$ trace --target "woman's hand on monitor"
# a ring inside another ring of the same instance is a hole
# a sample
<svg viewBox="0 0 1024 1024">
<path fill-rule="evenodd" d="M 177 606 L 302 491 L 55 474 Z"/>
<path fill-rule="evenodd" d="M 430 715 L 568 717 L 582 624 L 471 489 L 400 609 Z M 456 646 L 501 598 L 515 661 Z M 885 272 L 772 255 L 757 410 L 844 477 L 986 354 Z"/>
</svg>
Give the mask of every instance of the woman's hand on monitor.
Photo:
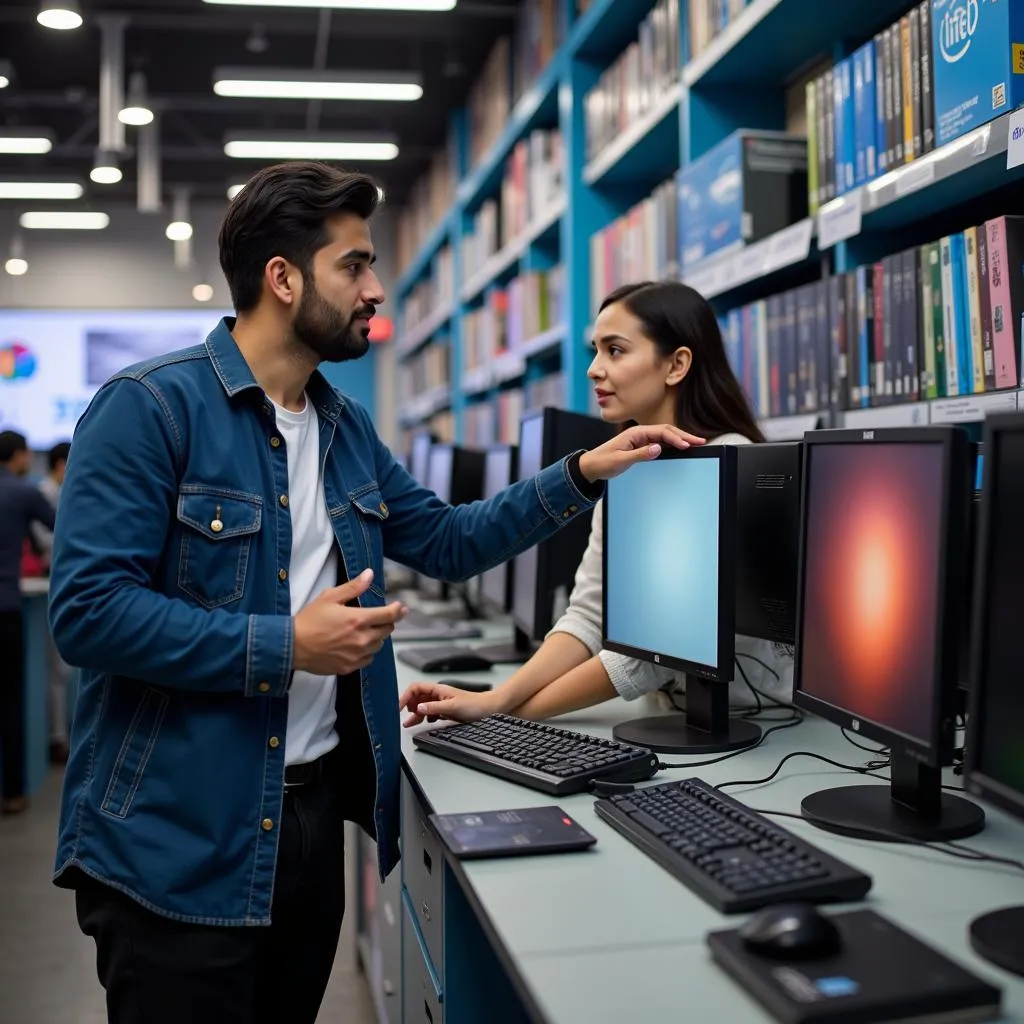
<svg viewBox="0 0 1024 1024">
<path fill-rule="evenodd" d="M 683 449 L 704 444 L 706 439 L 688 433 L 675 426 L 663 424 L 654 426 L 634 426 L 620 433 L 604 444 L 580 456 L 579 468 L 584 477 L 591 483 L 616 477 L 636 463 L 657 458 L 665 446 Z"/>
<path fill-rule="evenodd" d="M 407 728 L 418 725 L 425 721 L 434 722 L 440 720 L 460 722 L 476 721 L 498 711 L 493 691 L 473 693 L 440 683 L 420 682 L 409 686 L 400 698 L 399 710 L 407 710 L 411 714 L 402 724 Z"/>
</svg>

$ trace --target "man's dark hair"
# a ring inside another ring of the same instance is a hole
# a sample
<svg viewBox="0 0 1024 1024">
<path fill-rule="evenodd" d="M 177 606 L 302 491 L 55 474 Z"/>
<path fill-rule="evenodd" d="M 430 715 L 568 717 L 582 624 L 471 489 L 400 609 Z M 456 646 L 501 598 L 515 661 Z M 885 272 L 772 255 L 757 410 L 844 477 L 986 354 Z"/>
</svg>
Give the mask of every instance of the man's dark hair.
<svg viewBox="0 0 1024 1024">
<path fill-rule="evenodd" d="M 8 464 L 19 453 L 28 449 L 28 445 L 25 436 L 13 430 L 0 431 L 0 464 Z"/>
<path fill-rule="evenodd" d="M 283 257 L 307 275 L 314 255 L 330 241 L 323 225 L 330 216 L 349 212 L 367 220 L 372 215 L 379 201 L 378 185 L 366 174 L 344 171 L 322 162 L 298 161 L 274 165 L 257 172 L 245 185 L 230 205 L 219 233 L 219 255 L 236 313 L 250 312 L 259 304 L 265 265 L 276 256 Z"/>
<path fill-rule="evenodd" d="M 48 454 L 48 466 L 51 471 L 55 470 L 60 463 L 68 460 L 71 446 L 69 442 L 60 442 L 51 448 Z"/>
</svg>

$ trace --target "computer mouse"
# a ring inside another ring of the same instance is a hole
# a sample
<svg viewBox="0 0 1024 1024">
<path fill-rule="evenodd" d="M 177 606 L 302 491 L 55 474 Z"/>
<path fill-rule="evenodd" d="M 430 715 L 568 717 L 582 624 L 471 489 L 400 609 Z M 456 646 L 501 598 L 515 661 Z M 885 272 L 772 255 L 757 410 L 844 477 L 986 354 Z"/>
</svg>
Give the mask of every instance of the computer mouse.
<svg viewBox="0 0 1024 1024">
<path fill-rule="evenodd" d="M 461 678 L 446 678 L 438 681 L 441 685 L 445 685 L 471 692 L 485 692 L 492 689 L 492 683 L 487 681 L 472 680 Z"/>
<path fill-rule="evenodd" d="M 834 922 L 811 904 L 793 903 L 772 906 L 761 910 L 740 927 L 739 934 L 748 949 L 761 955 L 784 959 L 817 959 L 838 953 L 843 945 L 840 933 Z"/>
<path fill-rule="evenodd" d="M 454 673 L 480 671 L 489 671 L 492 667 L 491 662 L 483 657 L 469 652 L 446 652 L 420 666 L 423 671 L 433 673 L 437 672 Z"/>
</svg>

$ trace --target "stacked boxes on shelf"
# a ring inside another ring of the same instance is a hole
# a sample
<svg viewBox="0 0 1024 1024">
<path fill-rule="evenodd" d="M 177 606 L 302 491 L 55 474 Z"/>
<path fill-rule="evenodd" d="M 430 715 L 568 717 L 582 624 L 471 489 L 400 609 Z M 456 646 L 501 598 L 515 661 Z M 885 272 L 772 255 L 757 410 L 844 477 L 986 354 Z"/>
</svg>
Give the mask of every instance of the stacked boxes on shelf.
<svg viewBox="0 0 1024 1024">
<path fill-rule="evenodd" d="M 453 142 L 450 137 L 444 148 L 435 155 L 426 174 L 414 185 L 409 202 L 398 215 L 397 238 L 397 265 L 400 273 L 412 261 L 430 234 L 445 217 L 453 201 L 457 180 L 457 166 Z"/>
<path fill-rule="evenodd" d="M 729 359 L 760 417 L 878 406 L 929 399 L 976 395 L 1020 386 L 1021 330 L 1024 299 L 1024 217 L 1003 217 L 826 279 L 731 311 L 720 321 Z"/>
<path fill-rule="evenodd" d="M 651 195 L 604 229 L 592 235 L 590 243 L 591 305 L 596 310 L 604 296 L 617 287 L 629 282 L 675 278 L 679 273 L 676 189 L 675 182 L 671 180 L 659 185 Z"/>
<path fill-rule="evenodd" d="M 452 253 L 449 246 L 444 246 L 437 254 L 431 264 L 429 277 L 414 287 L 402 302 L 398 342 L 401 347 L 403 336 L 413 331 L 421 323 L 452 303 L 454 295 L 454 278 Z"/>
<path fill-rule="evenodd" d="M 678 174 L 678 220 L 680 227 L 680 263 L 684 271 L 710 257 L 760 240 L 798 221 L 807 216 L 807 139 L 788 133 L 741 129 L 734 133 L 680 170 Z"/>
<path fill-rule="evenodd" d="M 640 26 L 638 40 L 631 43 L 621 55 L 601 77 L 597 86 L 587 94 L 585 101 L 586 146 L 588 158 L 594 157 L 653 107 L 679 78 L 681 64 L 679 50 L 679 0 L 659 0 Z"/>
<path fill-rule="evenodd" d="M 692 60 L 705 50 L 715 37 L 722 33 L 742 12 L 752 0 L 687 0 L 688 21 L 689 55 Z"/>
<path fill-rule="evenodd" d="M 1024 81 L 1014 70 L 1015 41 L 1024 38 L 1024 2 L 1017 0 L 995 3 L 978 0 L 921 0 L 899 19 L 806 86 L 811 172 L 809 201 L 813 212 L 821 205 L 892 170 L 912 162 L 1024 102 Z"/>
</svg>

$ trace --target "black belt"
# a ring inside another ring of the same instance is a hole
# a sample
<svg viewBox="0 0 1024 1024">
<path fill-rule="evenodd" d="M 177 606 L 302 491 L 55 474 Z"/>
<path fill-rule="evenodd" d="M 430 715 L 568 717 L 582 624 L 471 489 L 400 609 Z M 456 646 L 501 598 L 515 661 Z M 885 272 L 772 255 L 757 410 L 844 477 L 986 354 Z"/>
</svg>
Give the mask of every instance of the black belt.
<svg viewBox="0 0 1024 1024">
<path fill-rule="evenodd" d="M 285 770 L 284 785 L 289 788 L 308 785 L 319 782 L 324 778 L 329 755 L 327 754 L 312 762 L 286 766 Z"/>
</svg>

